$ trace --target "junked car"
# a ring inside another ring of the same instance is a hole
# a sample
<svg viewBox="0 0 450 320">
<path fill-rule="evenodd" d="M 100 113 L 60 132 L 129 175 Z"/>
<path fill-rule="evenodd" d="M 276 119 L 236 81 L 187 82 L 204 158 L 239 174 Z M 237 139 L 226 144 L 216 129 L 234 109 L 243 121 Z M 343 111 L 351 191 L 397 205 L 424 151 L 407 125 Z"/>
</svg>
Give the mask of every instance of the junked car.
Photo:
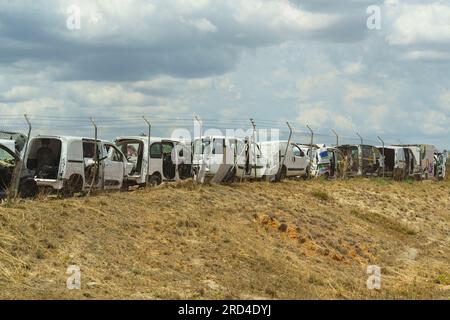
<svg viewBox="0 0 450 320">
<path fill-rule="evenodd" d="M 445 152 L 436 152 L 434 156 L 435 160 L 435 169 L 434 167 L 435 174 L 435 178 L 438 180 L 444 180 L 446 176 L 447 155 L 447 153 Z"/>
<path fill-rule="evenodd" d="M 395 145 L 411 150 L 415 160 L 414 169 L 414 176 L 418 179 L 431 179 L 435 177 L 435 159 L 434 155 L 437 151 L 436 147 L 432 145 L 424 144 L 404 144 L 402 145 Z"/>
<path fill-rule="evenodd" d="M 331 176 L 331 161 L 329 153 L 327 148 L 323 145 L 309 145 L 303 144 L 301 146 L 306 153 L 309 159 L 310 159 L 309 174 L 312 177 L 319 177 L 323 176 L 327 178 Z"/>
<path fill-rule="evenodd" d="M 193 171 L 194 179 L 199 182 L 211 181 L 216 183 L 232 181 L 243 175 L 251 175 L 254 169 L 261 169 L 252 164 L 251 155 L 253 148 L 249 148 L 249 144 L 242 139 L 235 137 L 218 136 L 205 136 L 195 139 L 193 143 Z"/>
<path fill-rule="evenodd" d="M 382 171 L 383 162 L 381 153 L 379 151 L 376 147 L 369 145 L 359 144 L 361 145 L 341 145 L 337 148 L 344 153 L 344 157 L 345 175 L 350 177 L 353 176 L 372 176 L 377 175 L 379 176 Z"/>
<path fill-rule="evenodd" d="M 327 149 L 330 161 L 330 178 L 340 178 L 344 177 L 344 154 L 338 149 L 334 147 L 328 147 Z"/>
<path fill-rule="evenodd" d="M 419 180 L 423 178 L 423 175 L 421 161 L 421 148 L 417 145 L 392 145 L 395 147 L 400 147 L 404 148 L 405 155 L 406 169 L 406 175 L 415 179 Z"/>
<path fill-rule="evenodd" d="M 8 196 L 8 192 L 11 195 L 15 194 L 15 183 L 19 178 L 18 187 L 18 194 L 23 198 L 33 197 L 37 195 L 37 185 L 34 180 L 32 172 L 27 170 L 23 170 L 21 157 L 19 152 L 15 150 L 14 141 L 11 145 L 0 143 L 0 200 L 4 199 Z"/>
<path fill-rule="evenodd" d="M 126 188 L 136 185 L 142 187 L 148 184 L 153 186 L 158 185 L 165 181 L 183 180 L 191 177 L 191 169 L 192 159 L 190 142 L 166 138 L 151 137 L 149 146 L 148 136 L 126 136 L 115 139 L 115 144 L 122 152 L 126 157 L 128 162 L 132 163 L 132 170 L 126 182 Z"/>
<path fill-rule="evenodd" d="M 298 144 L 288 141 L 268 141 L 259 143 L 261 149 L 262 159 L 264 159 L 265 163 L 261 163 L 265 168 L 264 172 L 262 173 L 261 178 L 271 178 L 276 177 L 277 180 L 282 180 L 291 177 L 307 177 L 309 173 L 309 167 L 310 163 L 309 158 L 307 155 Z"/>
<path fill-rule="evenodd" d="M 384 176 L 391 177 L 395 180 L 403 180 L 407 175 L 407 168 L 408 168 L 406 160 L 406 155 L 408 155 L 408 149 L 405 150 L 403 147 L 391 146 L 387 146 L 383 147 L 378 147 L 378 149 L 384 158 Z"/>
<path fill-rule="evenodd" d="M 90 188 L 112 190 L 117 190 L 121 189 L 131 170 L 132 164 L 128 163 L 125 157 L 122 153 L 113 143 L 105 141 L 95 140 L 90 138 L 63 136 L 38 136 L 30 140 L 26 159 L 26 167 L 35 173 L 35 180 L 39 188 L 60 191 L 67 196 L 71 196 L 78 193 L 92 189 Z"/>
<path fill-rule="evenodd" d="M 271 180 L 269 181 L 281 180 L 288 177 L 306 176 L 309 162 L 307 157 L 297 144 L 286 141 L 265 141 L 257 143 L 248 138 L 240 139 L 242 138 L 219 136 L 210 136 L 195 140 L 194 145 L 194 157 L 195 171 L 204 174 L 205 178 L 213 182 L 225 182 L 240 179 Z"/>
</svg>

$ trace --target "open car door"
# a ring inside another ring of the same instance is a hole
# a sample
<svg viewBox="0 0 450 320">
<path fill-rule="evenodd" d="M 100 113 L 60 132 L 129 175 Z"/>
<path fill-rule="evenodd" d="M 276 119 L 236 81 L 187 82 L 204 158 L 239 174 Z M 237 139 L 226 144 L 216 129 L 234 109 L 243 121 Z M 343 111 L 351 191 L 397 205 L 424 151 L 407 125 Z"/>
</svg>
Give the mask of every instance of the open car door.
<svg viewBox="0 0 450 320">
<path fill-rule="evenodd" d="M 125 174 L 125 170 L 124 163 L 125 161 L 124 156 L 114 145 L 110 144 L 105 144 L 103 150 L 106 158 L 103 160 L 104 170 L 104 183 L 105 189 L 120 189 L 122 185 Z"/>
</svg>

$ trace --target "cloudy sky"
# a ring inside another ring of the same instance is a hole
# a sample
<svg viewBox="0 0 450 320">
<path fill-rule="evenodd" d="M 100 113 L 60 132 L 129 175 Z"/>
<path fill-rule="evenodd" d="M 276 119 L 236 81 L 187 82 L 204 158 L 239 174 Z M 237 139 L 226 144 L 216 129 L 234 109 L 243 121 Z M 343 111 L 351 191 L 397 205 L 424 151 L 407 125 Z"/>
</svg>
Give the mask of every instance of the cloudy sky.
<svg viewBox="0 0 450 320">
<path fill-rule="evenodd" d="M 325 141 L 332 128 L 350 139 L 356 132 L 373 141 L 379 135 L 389 142 L 418 142 L 433 143 L 442 148 L 450 147 L 450 0 L 346 0 L 192 0 L 16 1 L 0 0 L 0 128 L 24 131 L 22 115 L 26 113 L 32 117 L 35 132 L 90 135 L 88 118 L 93 115 L 99 123 L 101 135 L 106 137 L 140 133 L 146 129 L 139 117 L 146 115 L 152 122 L 157 133 L 164 134 L 174 126 L 189 126 L 194 113 L 201 116 L 206 125 L 222 128 L 247 127 L 250 116 L 256 119 L 259 126 L 280 126 L 288 119 L 296 131 L 306 131 L 305 124 L 309 124 Z M 375 5 L 381 9 L 381 29 L 369 29 L 367 7 Z M 80 27 L 74 22 L 74 6 L 80 9 Z"/>
</svg>

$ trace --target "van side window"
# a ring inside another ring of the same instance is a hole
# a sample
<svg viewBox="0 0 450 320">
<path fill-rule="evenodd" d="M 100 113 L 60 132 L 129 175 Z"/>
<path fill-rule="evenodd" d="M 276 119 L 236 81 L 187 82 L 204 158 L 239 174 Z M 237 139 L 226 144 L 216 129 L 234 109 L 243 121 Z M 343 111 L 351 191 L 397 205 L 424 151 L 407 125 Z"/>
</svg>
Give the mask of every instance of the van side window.
<svg viewBox="0 0 450 320">
<path fill-rule="evenodd" d="M 212 154 L 219 154 L 219 155 L 224 153 L 224 139 L 214 139 L 213 146 Z"/>
<path fill-rule="evenodd" d="M 150 148 L 150 157 L 153 158 L 162 158 L 162 144 L 160 143 L 153 143 Z"/>
<path fill-rule="evenodd" d="M 292 146 L 293 150 L 293 155 L 297 157 L 301 157 L 305 156 L 305 155 L 301 149 L 297 146 L 294 145 Z"/>
<path fill-rule="evenodd" d="M 95 143 L 93 142 L 83 142 L 83 157 L 85 158 L 89 158 L 94 159 L 95 157 Z M 98 147 L 97 150 L 97 157 L 100 157 L 100 147 Z"/>
<path fill-rule="evenodd" d="M 123 157 L 121 153 L 115 147 L 110 145 L 106 145 L 107 155 L 108 153 L 108 159 L 109 159 L 114 162 L 123 162 Z"/>
</svg>

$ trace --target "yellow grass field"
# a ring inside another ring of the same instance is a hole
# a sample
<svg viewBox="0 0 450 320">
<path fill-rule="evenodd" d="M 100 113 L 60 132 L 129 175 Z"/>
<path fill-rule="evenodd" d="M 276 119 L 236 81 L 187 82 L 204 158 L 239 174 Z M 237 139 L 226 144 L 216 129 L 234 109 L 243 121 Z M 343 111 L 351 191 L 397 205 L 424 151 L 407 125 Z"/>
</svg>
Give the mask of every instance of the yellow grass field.
<svg viewBox="0 0 450 320">
<path fill-rule="evenodd" d="M 232 185 L 198 186 L 189 182 L 165 185 L 153 189 L 66 199 L 47 198 L 0 205 L 0 298 L 7 299 L 305 299 L 450 299 L 450 182 L 395 182 L 378 179 L 355 179 L 346 181 L 287 181 L 275 184 L 257 182 Z M 380 290 L 369 290 L 366 285 L 368 264 L 381 266 L 382 281 Z M 69 265 L 78 265 L 81 270 L 82 290 L 66 289 L 67 269 Z"/>
</svg>

